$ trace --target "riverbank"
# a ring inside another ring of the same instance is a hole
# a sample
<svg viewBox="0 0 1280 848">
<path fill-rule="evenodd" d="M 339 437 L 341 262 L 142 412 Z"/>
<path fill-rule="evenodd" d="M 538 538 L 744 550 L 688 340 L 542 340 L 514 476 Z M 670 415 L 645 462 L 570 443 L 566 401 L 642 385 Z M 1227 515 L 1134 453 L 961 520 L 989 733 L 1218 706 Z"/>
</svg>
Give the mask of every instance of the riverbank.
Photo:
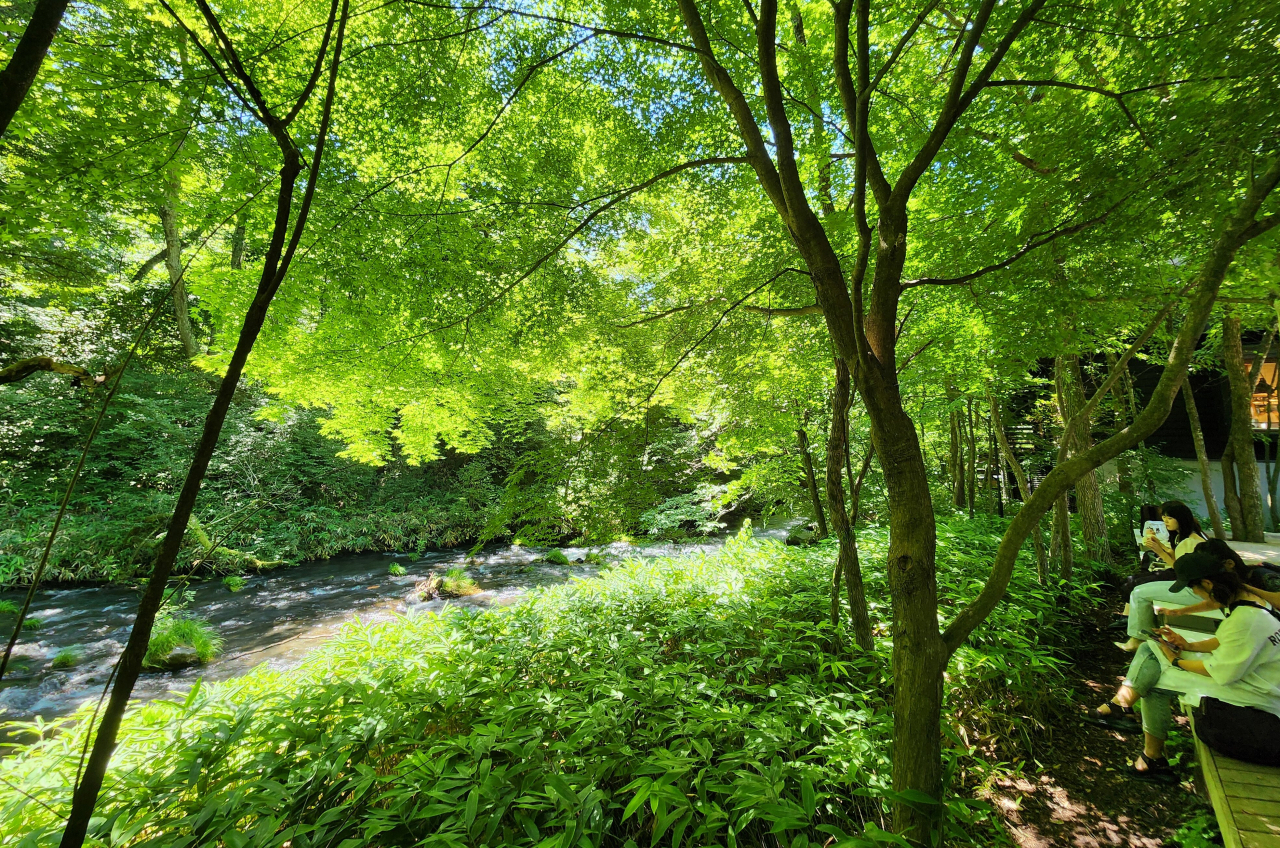
<svg viewBox="0 0 1280 848">
<path fill-rule="evenodd" d="M 541 589 L 509 606 L 477 615 L 458 612 L 350 624 L 291 672 L 262 668 L 225 683 L 201 687 L 177 704 L 151 704 L 129 714 L 112 772 L 104 820 L 124 834 L 161 827 L 169 840 L 198 832 L 203 841 L 262 828 L 312 842 L 419 840 L 429 834 L 456 844 L 534 845 L 555 834 L 642 840 L 691 836 L 701 843 L 748 842 L 770 831 L 812 845 L 842 834 L 872 837 L 882 824 L 889 772 L 889 650 L 882 610 L 876 600 L 877 649 L 869 654 L 833 652 L 827 592 L 833 545 L 801 550 L 743 537 L 716 552 L 624 564 L 591 579 Z M 959 786 L 992 779 L 1032 755 L 1027 746 L 1065 701 L 1063 668 L 1068 616 L 1092 604 L 1082 579 L 1065 599 L 1036 585 L 1028 563 L 1015 576 L 1008 600 L 956 655 L 948 681 L 949 766 Z M 31 832 L 37 845 L 54 840 L 58 824 L 52 812 L 66 809 L 83 723 L 2 761 L 0 775 L 40 801 L 0 788 L 0 840 Z M 949 608 L 975 594 L 998 538 L 995 523 L 956 521 L 940 526 L 940 589 Z M 991 846 L 1005 839 L 999 816 L 987 801 L 958 796 L 948 801 L 953 843 Z M 870 598 L 883 599 L 883 532 L 863 534 Z"/>
<path fill-rule="evenodd" d="M 414 583 L 431 574 L 461 567 L 482 591 L 447 604 L 478 609 L 511 604 L 529 589 L 594 575 L 602 562 L 710 551 L 723 544 L 724 536 L 681 542 L 646 542 L 560 549 L 565 563 L 548 562 L 548 550 L 496 544 L 474 553 L 465 548 L 423 554 L 371 553 L 343 556 L 248 576 L 242 590 L 233 593 L 218 579 L 177 579 L 173 585 L 192 591 L 190 611 L 207 622 L 224 647 L 212 663 L 171 671 L 153 671 L 142 675 L 133 696 L 144 702 L 189 689 L 197 679 L 216 682 L 244 674 L 263 662 L 277 671 L 294 667 L 356 616 L 368 624 L 388 621 L 407 612 L 406 597 Z M 135 587 L 110 584 L 101 586 L 48 588 L 39 590 L 30 615 L 40 626 L 23 632 L 10 669 L 0 687 L 0 718 L 8 720 L 54 719 L 97 697 L 126 641 L 138 601 Z M 785 538 L 789 521 L 757 529 L 760 538 Z M 21 604 L 22 592 L 0 592 L 0 603 Z M 447 605 L 439 599 L 420 606 L 421 612 L 438 612 Z M 15 620 L 12 615 L 0 615 L 0 631 Z"/>
</svg>

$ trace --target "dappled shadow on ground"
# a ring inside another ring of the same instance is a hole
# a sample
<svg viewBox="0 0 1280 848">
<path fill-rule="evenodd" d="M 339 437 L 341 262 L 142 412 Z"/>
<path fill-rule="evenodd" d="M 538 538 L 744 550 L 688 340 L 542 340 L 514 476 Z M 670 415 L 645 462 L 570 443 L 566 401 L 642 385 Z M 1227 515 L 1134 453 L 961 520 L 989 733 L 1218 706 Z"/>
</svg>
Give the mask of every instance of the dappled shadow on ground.
<svg viewBox="0 0 1280 848">
<path fill-rule="evenodd" d="M 1028 763 L 1021 774 L 993 781 L 983 793 L 999 810 L 1012 840 L 1023 848 L 1127 846 L 1146 848 L 1173 844 L 1172 837 L 1183 823 L 1209 807 L 1194 791 L 1194 781 L 1199 778 L 1185 718 L 1179 718 L 1179 731 L 1171 739 L 1169 753 L 1183 780 L 1179 786 L 1157 786 L 1130 777 L 1131 763 L 1141 749 L 1140 734 L 1127 735 L 1082 723 L 1083 712 L 1110 699 L 1123 676 L 1130 658 L 1110 643 L 1121 636 L 1106 629 L 1120 603 L 1109 600 L 1095 618 L 1080 621 L 1080 646 L 1071 653 L 1072 664 L 1068 670 L 1076 698 L 1065 704 L 1038 752 L 1038 763 Z"/>
</svg>

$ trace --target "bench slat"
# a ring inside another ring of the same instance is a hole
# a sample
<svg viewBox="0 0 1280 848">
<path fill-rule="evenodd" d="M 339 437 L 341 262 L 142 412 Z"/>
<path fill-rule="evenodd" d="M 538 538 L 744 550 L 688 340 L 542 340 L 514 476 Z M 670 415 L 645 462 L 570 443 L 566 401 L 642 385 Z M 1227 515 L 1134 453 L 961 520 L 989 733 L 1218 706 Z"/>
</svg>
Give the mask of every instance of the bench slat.
<svg viewBox="0 0 1280 848">
<path fill-rule="evenodd" d="M 1243 848 L 1280 848 L 1280 837 L 1274 834 L 1244 831 L 1240 833 L 1240 843 Z"/>
<path fill-rule="evenodd" d="M 1223 775 L 1222 781 L 1227 796 L 1240 799 L 1274 801 L 1280 802 L 1280 786 L 1274 783 L 1262 784 L 1253 784 L 1236 782 Z"/>
</svg>

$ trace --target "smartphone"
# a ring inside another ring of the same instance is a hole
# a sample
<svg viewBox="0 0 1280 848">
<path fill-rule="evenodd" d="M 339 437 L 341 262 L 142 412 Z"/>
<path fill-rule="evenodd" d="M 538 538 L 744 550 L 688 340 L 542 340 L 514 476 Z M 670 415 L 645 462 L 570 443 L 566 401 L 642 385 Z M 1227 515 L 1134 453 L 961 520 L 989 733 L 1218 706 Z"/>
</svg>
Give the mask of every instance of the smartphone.
<svg viewBox="0 0 1280 848">
<path fill-rule="evenodd" d="M 1165 637 L 1157 631 L 1152 629 L 1145 629 L 1140 631 L 1140 634 L 1150 639 L 1161 641 L 1165 641 Z"/>
</svg>

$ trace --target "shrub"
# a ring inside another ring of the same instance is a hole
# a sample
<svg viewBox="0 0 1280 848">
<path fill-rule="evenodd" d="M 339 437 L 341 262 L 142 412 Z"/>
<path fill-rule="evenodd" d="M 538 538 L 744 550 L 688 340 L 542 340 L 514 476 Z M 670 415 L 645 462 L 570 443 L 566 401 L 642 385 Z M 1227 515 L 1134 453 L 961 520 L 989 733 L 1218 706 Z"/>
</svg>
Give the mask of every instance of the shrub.
<svg viewBox="0 0 1280 848">
<path fill-rule="evenodd" d="M 871 652 L 831 652 L 835 635 L 849 636 L 829 622 L 828 580 L 835 548 L 829 541 L 803 551 L 738 537 L 714 555 L 620 564 L 596 578 L 536 591 L 514 606 L 476 613 L 462 609 L 374 624 L 356 622 L 290 672 L 261 667 L 240 680 L 194 689 L 182 704 L 151 703 L 128 714 L 98 812 L 110 826 L 112 844 L 213 843 L 228 834 L 287 834 L 293 844 L 584 845 L 822 845 L 830 839 L 850 848 L 890 842 L 879 830 L 890 793 L 891 681 L 887 638 Z M 1061 623 L 1086 603 L 1086 574 L 1060 594 L 1037 589 L 1033 563 L 1021 562 L 1006 600 L 958 653 L 949 670 L 946 724 L 949 773 L 989 771 L 973 749 L 1007 762 L 1027 757 L 1023 741 L 1062 700 L 1059 648 L 1071 631 Z M 85 712 L 53 725 L 12 725 L 41 741 L 0 761 L 0 842 L 55 843 L 59 835 L 87 722 Z M 980 592 L 1001 525 L 993 520 L 942 525 L 938 578 L 947 611 Z M 954 797 L 946 800 L 949 844 L 988 845 L 1003 841 L 988 804 Z M 862 536 L 869 598 L 887 598 L 881 563 L 887 549 L 885 533 L 872 529 Z M 870 612 L 883 634 L 885 603 L 877 601 Z M 307 805 L 281 804 L 281 798 L 311 798 Z"/>
<path fill-rule="evenodd" d="M 459 567 L 455 567 L 447 570 L 442 580 L 440 591 L 443 596 L 452 597 L 458 597 L 476 594 L 481 591 L 477 583 L 466 574 L 465 570 Z"/>
<path fill-rule="evenodd" d="M 232 593 L 236 593 L 241 591 L 247 586 L 247 581 L 243 576 L 232 574 L 224 577 L 222 583 L 227 590 Z"/>
<path fill-rule="evenodd" d="M 147 651 L 143 660 L 143 667 L 155 670 L 170 668 L 170 655 L 180 647 L 191 648 L 199 663 L 207 663 L 220 652 L 223 642 L 211 625 L 186 610 L 195 593 L 187 589 L 180 597 L 166 601 L 156 617 Z"/>
<path fill-rule="evenodd" d="M 570 565 L 571 561 L 568 558 L 561 550 L 552 548 L 541 557 L 542 561 L 559 565 Z"/>
<path fill-rule="evenodd" d="M 28 617 L 23 620 L 22 627 L 23 630 L 36 631 L 40 630 L 44 623 L 39 619 L 32 617 Z"/>
<path fill-rule="evenodd" d="M 8 615 L 17 616 L 21 611 L 19 606 L 14 602 L 6 600 L 0 600 L 0 615 Z"/>
<path fill-rule="evenodd" d="M 73 647 L 67 647 L 59 650 L 54 657 L 51 663 L 52 667 L 56 669 L 62 669 L 74 667 L 80 663 L 83 659 L 81 651 L 77 648 Z"/>
<path fill-rule="evenodd" d="M 390 576 L 397 577 L 405 576 L 407 572 L 405 568 L 397 563 L 392 563 L 388 569 L 388 573 Z"/>
</svg>

